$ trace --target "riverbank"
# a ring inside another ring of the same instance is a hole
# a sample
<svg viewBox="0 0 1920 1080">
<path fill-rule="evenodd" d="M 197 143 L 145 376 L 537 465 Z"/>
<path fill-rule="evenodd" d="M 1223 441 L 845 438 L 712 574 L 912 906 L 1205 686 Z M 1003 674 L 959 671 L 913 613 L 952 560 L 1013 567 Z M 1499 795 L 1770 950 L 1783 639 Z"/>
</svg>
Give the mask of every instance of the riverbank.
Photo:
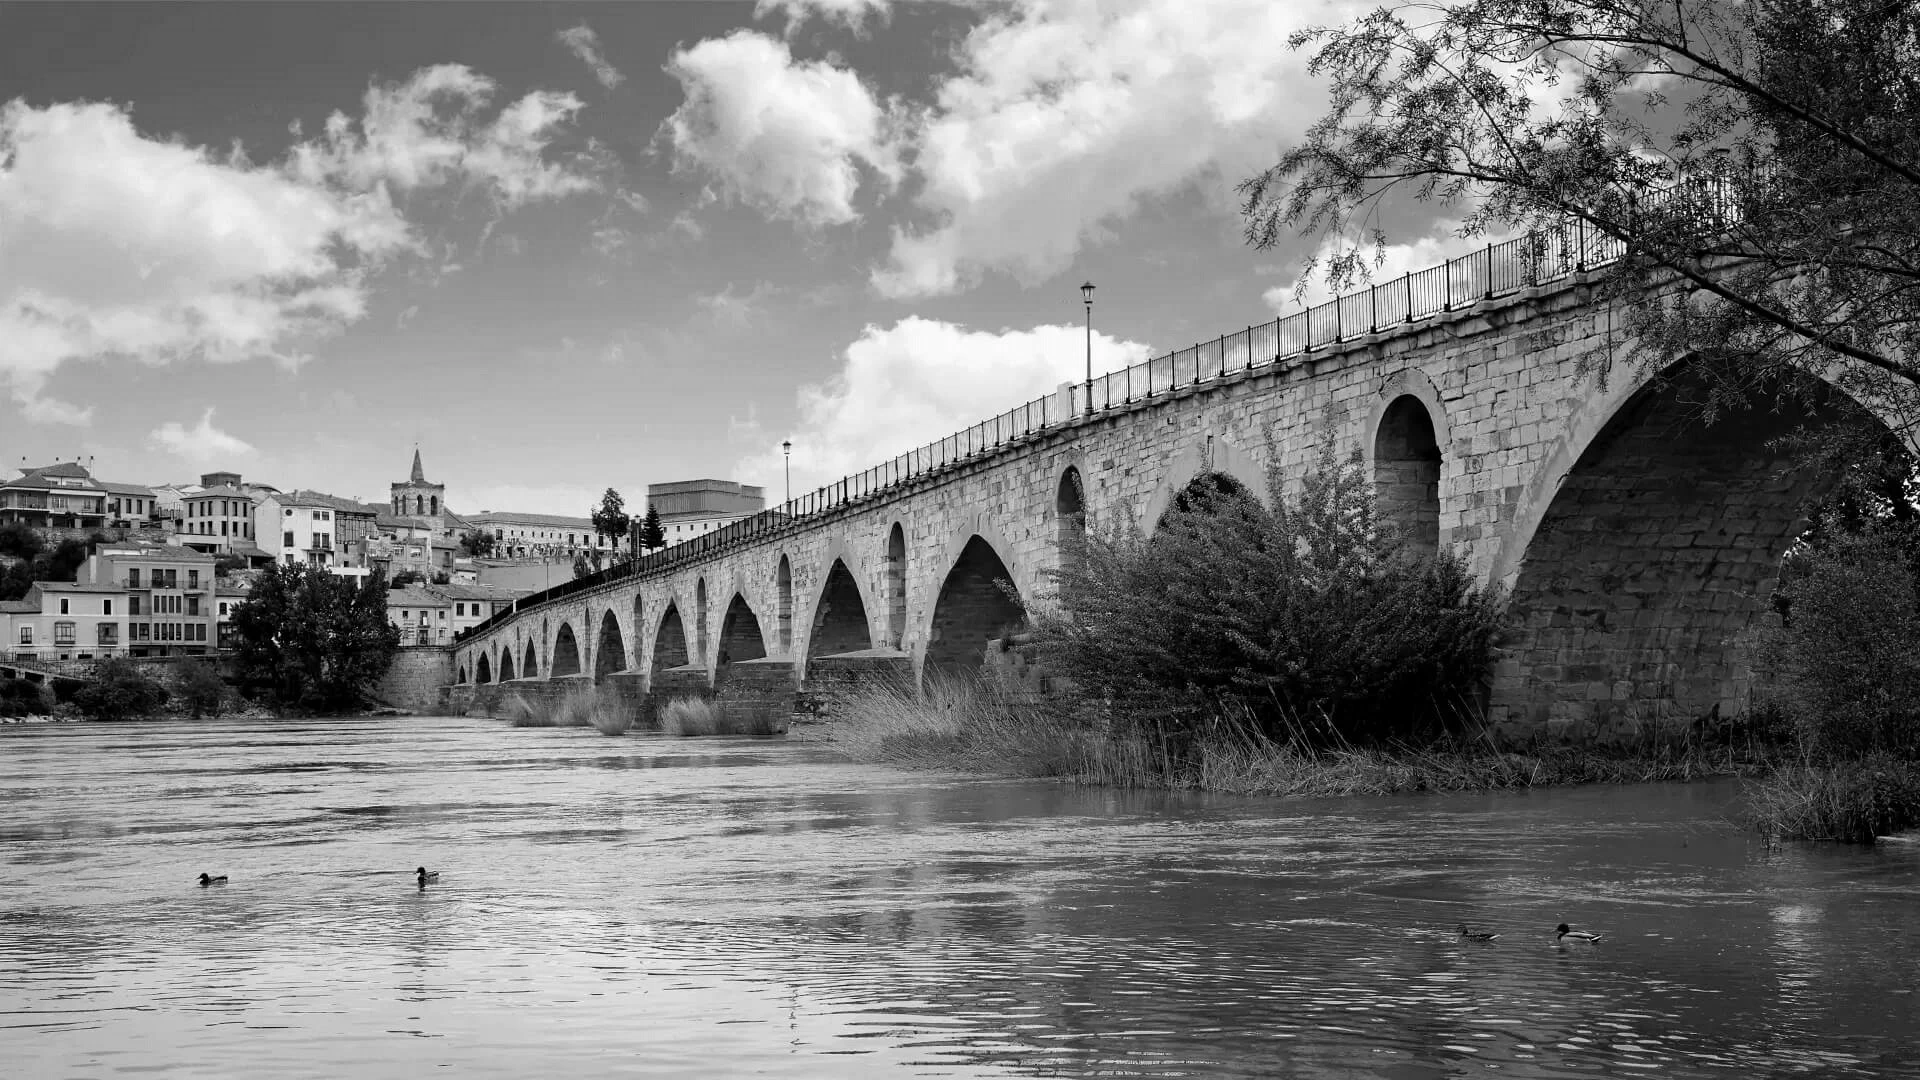
<svg viewBox="0 0 1920 1080">
<path fill-rule="evenodd" d="M 1489 740 L 1453 737 L 1422 746 L 1350 747 L 1310 751 L 1227 723 L 1174 749 L 1150 729 L 1127 734 L 1091 728 L 1039 703 L 1004 699 L 977 687 L 942 687 L 922 699 L 899 687 L 871 685 L 836 700 L 831 722 L 797 733 L 797 737 L 823 743 L 856 760 L 908 768 L 1061 779 L 1089 785 L 1279 796 L 1340 796 L 1508 789 L 1591 783 L 1635 783 L 1757 776 L 1769 772 L 1770 749 L 1759 743 L 1741 746 L 1649 737 L 1635 744 L 1607 747 L 1541 746 L 1518 750 L 1495 747 Z"/>
</svg>

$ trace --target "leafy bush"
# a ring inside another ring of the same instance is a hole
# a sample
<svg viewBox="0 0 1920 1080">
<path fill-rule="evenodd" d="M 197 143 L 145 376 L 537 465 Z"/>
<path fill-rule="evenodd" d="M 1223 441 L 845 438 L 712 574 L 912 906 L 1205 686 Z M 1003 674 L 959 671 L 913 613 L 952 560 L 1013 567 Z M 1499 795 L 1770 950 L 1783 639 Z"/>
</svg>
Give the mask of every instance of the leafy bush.
<svg viewBox="0 0 1920 1080">
<path fill-rule="evenodd" d="M 176 686 L 180 705 L 193 719 L 221 715 L 225 709 L 227 688 L 214 663 L 208 662 L 186 661 L 177 672 Z"/>
<path fill-rule="evenodd" d="M 44 716 L 52 713 L 51 702 L 40 685 L 25 679 L 0 679 L 0 717 Z"/>
<path fill-rule="evenodd" d="M 73 703 L 86 715 L 95 720 L 118 721 L 154 715 L 165 705 L 169 697 L 167 690 L 140 670 L 139 666 L 125 659 L 113 658 L 101 661 L 96 665 L 92 679 L 74 694 Z"/>
<path fill-rule="evenodd" d="M 1133 528 L 1070 538 L 1049 600 L 1030 609 L 1039 660 L 1048 672 L 1067 678 L 1117 726 L 1152 725 L 1176 757 L 1229 711 L 1248 717 L 1259 735 L 1315 749 L 1435 735 L 1475 696 L 1502 616 L 1495 592 L 1476 585 L 1463 561 L 1449 552 L 1426 558 L 1411 554 L 1375 515 L 1373 493 L 1357 453 L 1340 462 L 1328 448 L 1297 494 L 1289 494 L 1278 470 L 1269 471 L 1270 511 L 1243 491 L 1202 478 L 1175 501 L 1150 539 Z"/>
<path fill-rule="evenodd" d="M 1766 642 L 1761 658 L 1779 681 L 1804 746 L 1820 761 L 1843 760 L 1883 753 L 1910 760 L 1920 756 L 1920 620 L 1920 592 L 1913 568 L 1914 536 L 1907 530 L 1888 526 L 1832 536 L 1821 549 L 1798 556 L 1785 625 Z"/>
</svg>

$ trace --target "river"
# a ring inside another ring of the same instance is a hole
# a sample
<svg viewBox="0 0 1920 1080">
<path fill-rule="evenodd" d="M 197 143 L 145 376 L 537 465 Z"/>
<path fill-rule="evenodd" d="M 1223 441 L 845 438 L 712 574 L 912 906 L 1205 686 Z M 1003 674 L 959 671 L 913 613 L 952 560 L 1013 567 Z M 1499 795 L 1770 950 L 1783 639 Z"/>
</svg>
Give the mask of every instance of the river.
<svg viewBox="0 0 1920 1080">
<path fill-rule="evenodd" d="M 444 1067 L 465 1076 L 1300 1076 L 1305 1077 L 1920 1076 L 1920 845 L 1767 847 L 1724 821 L 1738 787 L 1725 783 L 1310 801 L 1120 792 L 855 766 L 812 744 L 512 728 L 488 719 L 390 718 L 312 721 L 38 725 L 0 728 L 0 1072 L 9 1077 L 402 1077 Z M 1551 929 L 1562 920 L 1605 935 L 1593 948 L 1557 949 Z M 1460 922 L 1499 932 L 1487 945 L 1460 941 Z M 423 863 L 443 876 L 423 890 L 412 874 Z M 229 884 L 199 888 L 200 872 L 229 875 Z"/>
</svg>

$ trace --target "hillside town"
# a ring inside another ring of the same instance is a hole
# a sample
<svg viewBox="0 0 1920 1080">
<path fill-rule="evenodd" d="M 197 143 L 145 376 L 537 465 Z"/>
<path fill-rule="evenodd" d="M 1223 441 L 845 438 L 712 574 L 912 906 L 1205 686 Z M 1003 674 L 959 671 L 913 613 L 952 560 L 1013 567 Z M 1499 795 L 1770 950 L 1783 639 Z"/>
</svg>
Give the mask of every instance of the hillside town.
<svg viewBox="0 0 1920 1080">
<path fill-rule="evenodd" d="M 312 566 L 351 580 L 377 576 L 388 584 L 387 612 L 404 645 L 447 645 L 514 601 L 639 550 L 680 544 L 764 508 L 762 488 L 711 478 L 651 485 L 626 535 L 610 535 L 590 518 L 499 510 L 459 513 L 448 503 L 446 485 L 430 481 L 417 448 L 407 478 L 392 483 L 385 499 L 377 502 L 304 489 L 286 490 L 235 471 L 208 471 L 193 481 L 146 485 L 96 477 L 89 463 L 74 460 L 20 468 L 0 485 L 0 655 L 18 661 L 207 655 L 232 647 L 231 615 L 249 593 L 254 575 L 267 566 Z M 648 522 L 659 527 L 656 536 L 643 536 Z"/>
</svg>

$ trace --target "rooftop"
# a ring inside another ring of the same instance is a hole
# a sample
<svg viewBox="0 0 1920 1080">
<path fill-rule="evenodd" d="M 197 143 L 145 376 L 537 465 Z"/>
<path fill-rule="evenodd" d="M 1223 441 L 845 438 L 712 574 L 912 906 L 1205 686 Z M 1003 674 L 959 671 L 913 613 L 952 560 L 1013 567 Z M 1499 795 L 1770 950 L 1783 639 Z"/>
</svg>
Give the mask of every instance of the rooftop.
<svg viewBox="0 0 1920 1080">
<path fill-rule="evenodd" d="M 44 592 L 118 593 L 127 592 L 126 587 L 109 583 L 85 584 L 74 582 L 37 582 L 34 586 Z"/>
<path fill-rule="evenodd" d="M 189 499 L 224 498 L 236 498 L 245 499 L 249 498 L 249 494 L 245 491 L 230 485 L 221 485 L 221 486 L 205 488 L 198 492 L 184 496 Z"/>
<path fill-rule="evenodd" d="M 482 511 L 468 516 L 467 520 L 476 526 L 493 525 L 545 526 L 564 530 L 585 531 L 591 532 L 593 527 L 591 518 L 509 512 Z"/>
<path fill-rule="evenodd" d="M 150 488 L 140 485 L 124 484 L 109 482 L 97 482 L 97 486 L 110 494 L 149 497 L 153 497 L 153 492 Z"/>
<path fill-rule="evenodd" d="M 101 546 L 98 550 L 99 555 L 120 559 L 138 559 L 142 560 L 187 562 L 212 565 L 215 561 L 215 556 L 172 545 L 121 542 Z"/>
</svg>

